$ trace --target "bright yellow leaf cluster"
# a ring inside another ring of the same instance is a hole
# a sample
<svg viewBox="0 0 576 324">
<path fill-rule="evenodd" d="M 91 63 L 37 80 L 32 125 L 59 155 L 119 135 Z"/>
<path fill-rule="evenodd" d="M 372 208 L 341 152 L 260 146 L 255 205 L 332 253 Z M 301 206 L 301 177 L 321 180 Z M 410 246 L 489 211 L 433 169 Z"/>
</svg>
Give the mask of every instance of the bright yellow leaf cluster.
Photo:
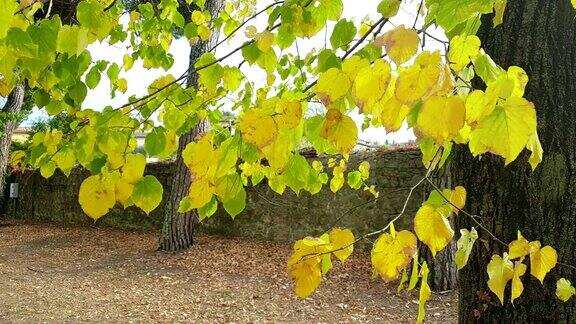
<svg viewBox="0 0 576 324">
<path fill-rule="evenodd" d="M 397 233 L 392 224 L 390 227 L 390 233 L 384 233 L 377 239 L 373 246 L 371 253 L 371 258 L 372 264 L 377 273 L 381 276 L 384 281 L 389 282 L 397 279 L 400 274 L 410 263 L 417 249 L 417 240 L 415 235 L 411 231 L 403 230 Z"/>
<path fill-rule="evenodd" d="M 489 276 L 488 286 L 498 297 L 503 304 L 504 300 L 504 292 L 508 281 L 512 280 L 511 299 L 512 302 L 522 294 L 524 288 L 520 278 L 526 273 L 527 267 L 523 262 L 524 258 L 528 255 L 530 256 L 530 273 L 542 283 L 547 273 L 551 271 L 557 264 L 557 252 L 550 246 L 546 246 L 542 248 L 539 241 L 528 242 L 518 231 L 518 238 L 509 244 L 509 252 L 502 257 L 494 255 L 487 269 Z M 513 263 L 513 259 L 519 259 Z"/>
<path fill-rule="evenodd" d="M 384 47 L 388 55 L 397 65 L 401 65 L 411 59 L 417 52 L 420 39 L 415 29 L 407 28 L 403 25 L 401 25 L 379 37 L 375 41 L 375 45 Z"/>
<path fill-rule="evenodd" d="M 243 190 L 240 178 L 236 173 L 237 152 L 232 148 L 223 145 L 215 149 L 212 136 L 209 133 L 198 140 L 187 145 L 182 154 L 183 159 L 192 174 L 192 182 L 190 187 L 188 199 L 181 203 L 181 212 L 187 211 L 191 209 L 202 207 L 210 202 L 215 194 L 223 201 L 235 198 L 239 191 Z"/>
<path fill-rule="evenodd" d="M 452 190 L 445 189 L 441 193 L 437 191 L 433 191 L 428 198 L 419 209 L 414 219 L 414 228 L 419 240 L 426 244 L 430 249 L 433 256 L 438 252 L 445 248 L 455 234 L 451 226 L 448 218 L 453 212 L 463 208 L 465 203 L 466 196 L 466 192 L 463 187 L 459 186 Z"/>
<path fill-rule="evenodd" d="M 326 117 L 321 129 L 320 136 L 326 139 L 333 144 L 340 153 L 347 155 L 351 149 L 355 146 L 358 134 L 356 133 L 358 132 L 356 124 L 352 118 L 343 114 L 337 108 L 333 108 L 327 111 Z"/>
<path fill-rule="evenodd" d="M 330 232 L 325 234 L 318 238 L 309 237 L 296 241 L 294 245 L 294 251 L 288 262 L 288 271 L 291 277 L 295 280 L 294 291 L 301 298 L 305 298 L 312 294 L 318 287 L 322 280 L 322 275 L 329 271 L 332 267 L 331 254 L 334 254 L 342 263 L 353 253 L 354 236 L 350 230 L 346 229 L 334 228 Z"/>
</svg>

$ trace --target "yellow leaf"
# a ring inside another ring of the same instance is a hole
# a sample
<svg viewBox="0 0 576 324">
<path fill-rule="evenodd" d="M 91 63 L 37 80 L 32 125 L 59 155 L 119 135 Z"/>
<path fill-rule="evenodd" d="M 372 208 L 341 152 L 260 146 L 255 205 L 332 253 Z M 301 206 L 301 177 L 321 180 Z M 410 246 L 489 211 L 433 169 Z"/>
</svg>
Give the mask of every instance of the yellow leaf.
<svg viewBox="0 0 576 324">
<path fill-rule="evenodd" d="M 193 209 L 202 207 L 211 201 L 213 195 L 216 189 L 214 185 L 209 182 L 207 178 L 197 178 L 192 181 L 189 191 L 190 204 L 190 208 Z"/>
<path fill-rule="evenodd" d="M 493 27 L 500 25 L 503 21 L 505 9 L 507 4 L 507 0 L 497 0 L 494 4 L 494 10 Z M 572 0 L 573 4 L 576 0 Z"/>
<path fill-rule="evenodd" d="M 276 113 L 278 113 L 274 117 L 278 126 L 290 129 L 297 128 L 302 120 L 302 104 L 298 101 L 291 101 L 284 99 L 280 99 L 276 105 Z"/>
<path fill-rule="evenodd" d="M 238 123 L 238 127 L 242 133 L 242 137 L 246 142 L 254 144 L 259 148 L 262 148 L 274 142 L 278 134 L 278 127 L 272 116 L 261 109 L 250 109 L 243 112 Z"/>
<path fill-rule="evenodd" d="M 326 139 L 332 143 L 338 150 L 341 154 L 348 154 L 351 149 L 355 146 L 357 138 L 357 129 L 356 124 L 352 118 L 346 115 L 344 115 L 337 109 L 329 109 L 326 115 L 326 117 L 321 129 L 320 134 L 321 137 Z"/>
<path fill-rule="evenodd" d="M 524 95 L 525 88 L 529 80 L 527 73 L 521 68 L 517 66 L 510 66 L 507 72 L 507 76 L 514 81 L 514 87 L 511 95 L 521 97 Z"/>
<path fill-rule="evenodd" d="M 186 165 L 190 170 L 192 174 L 195 178 L 212 178 L 216 171 L 218 164 L 218 156 L 213 147 L 211 135 L 208 134 L 203 136 L 197 141 L 188 144 L 182 153 L 182 157 Z"/>
<path fill-rule="evenodd" d="M 571 285 L 570 281 L 564 278 L 562 278 L 557 281 L 556 288 L 556 296 L 561 300 L 566 303 L 570 298 L 576 294 L 576 290 L 574 286 Z"/>
<path fill-rule="evenodd" d="M 498 96 L 490 96 L 486 95 L 483 91 L 479 90 L 475 90 L 466 96 L 466 120 L 469 124 L 474 125 L 481 119 L 489 114 L 495 109 Z"/>
<path fill-rule="evenodd" d="M 458 210 L 462 210 L 465 206 L 466 198 L 467 193 L 465 188 L 461 186 L 456 186 L 458 187 L 455 187 L 450 196 L 450 202 L 454 207 L 453 206 L 453 211 L 458 214 Z"/>
<path fill-rule="evenodd" d="M 274 42 L 274 34 L 271 32 L 267 30 L 261 33 L 260 33 L 255 36 L 256 42 L 257 47 L 263 52 L 266 52 L 270 50 Z"/>
<path fill-rule="evenodd" d="M 459 97 L 454 96 L 450 97 L 433 96 L 425 101 L 418 115 L 417 124 L 418 128 L 425 136 L 433 138 L 436 143 L 440 144 L 457 136 L 460 130 L 464 125 L 466 108 L 463 100 Z"/>
<path fill-rule="evenodd" d="M 280 170 L 284 168 L 289 157 L 295 145 L 294 139 L 290 132 L 281 131 L 274 142 L 266 147 L 262 148 L 262 152 L 264 156 L 268 161 L 271 168 L 275 170 Z"/>
<path fill-rule="evenodd" d="M 385 282 L 389 282 L 395 280 L 403 269 L 404 270 L 409 264 L 413 256 L 416 252 L 416 237 L 409 231 L 403 230 L 394 235 L 387 233 L 382 234 L 377 240 L 374 245 L 371 252 L 371 259 L 373 267 L 376 269 Z"/>
<path fill-rule="evenodd" d="M 546 275 L 550 270 L 556 266 L 557 262 L 557 252 L 550 246 L 546 246 L 540 249 L 540 242 L 536 241 L 530 243 L 530 270 L 531 274 L 543 283 L 544 279 Z"/>
<path fill-rule="evenodd" d="M 193 22 L 197 25 L 203 24 L 207 20 L 205 15 L 200 11 L 198 10 L 194 10 L 192 13 L 191 17 Z"/>
<path fill-rule="evenodd" d="M 521 280 L 521 276 L 525 274 L 527 267 L 526 265 L 516 260 L 513 272 L 511 295 L 511 302 L 513 303 L 515 299 L 519 297 L 522 293 L 524 288 Z"/>
<path fill-rule="evenodd" d="M 331 68 L 324 73 L 323 72 L 319 78 L 315 89 L 317 93 L 321 99 L 327 106 L 341 98 L 347 94 L 350 89 L 351 85 L 351 81 L 347 74 L 336 68 Z"/>
<path fill-rule="evenodd" d="M 301 240 L 296 241 L 294 245 L 294 251 L 288 262 L 288 270 L 291 276 L 295 281 L 294 291 L 301 298 L 305 298 L 313 293 L 317 288 L 321 282 L 322 277 L 321 264 L 321 258 L 320 254 L 330 251 L 332 247 L 325 241 L 319 238 L 314 238 L 308 237 Z"/>
<path fill-rule="evenodd" d="M 462 269 L 467 263 L 472 250 L 474 244 L 478 237 L 478 233 L 473 227 L 470 232 L 466 229 L 460 229 L 461 236 L 457 242 L 457 250 L 455 254 L 455 261 L 458 270 Z"/>
<path fill-rule="evenodd" d="M 305 298 L 312 294 L 317 288 L 321 284 L 322 275 L 320 266 L 315 265 L 308 262 L 302 262 L 294 264 L 290 268 L 290 275 L 295 281 L 294 292 L 301 298 Z"/>
<path fill-rule="evenodd" d="M 408 106 L 400 102 L 396 97 L 392 96 L 392 97 L 385 101 L 381 101 L 376 104 L 381 105 L 380 110 L 380 121 L 386 130 L 386 132 L 394 132 L 399 130 L 403 122 L 411 109 Z"/>
<path fill-rule="evenodd" d="M 529 142 L 530 138 L 536 131 L 536 113 L 533 104 L 522 98 L 516 97 L 509 97 L 503 105 L 496 106 L 492 113 L 479 121 L 477 127 L 471 131 L 469 146 L 472 153 L 476 155 L 489 151 L 499 155 L 505 158 L 505 163 L 508 164 L 516 159 L 519 154 Z"/>
<path fill-rule="evenodd" d="M 422 278 L 420 290 L 419 295 L 419 308 L 418 312 L 417 323 L 423 323 L 425 316 L 425 306 L 426 302 L 430 299 L 431 295 L 431 290 L 428 284 L 428 278 L 429 270 L 427 264 L 427 262 L 423 262 L 421 273 Z"/>
<path fill-rule="evenodd" d="M 366 67 L 370 66 L 370 62 L 367 58 L 362 58 L 359 56 L 355 55 L 345 60 L 342 64 L 342 71 L 348 76 L 350 80 L 355 80 L 360 70 Z"/>
<path fill-rule="evenodd" d="M 406 272 L 406 270 L 405 269 L 402 273 L 401 279 L 397 288 L 397 291 L 398 293 L 403 290 L 406 283 L 408 280 L 408 276 Z M 376 275 L 377 277 L 377 272 Z"/>
<path fill-rule="evenodd" d="M 408 291 L 409 291 L 413 290 L 416 286 L 418 282 L 418 274 L 419 270 L 418 257 L 418 251 L 416 251 L 413 257 L 411 274 L 409 284 L 407 290 Z"/>
<path fill-rule="evenodd" d="M 529 254 L 530 252 L 529 242 L 522 236 L 520 231 L 518 231 L 517 235 L 517 239 L 513 241 L 509 244 L 509 256 L 510 260 L 523 257 Z"/>
<path fill-rule="evenodd" d="M 535 132 L 530 138 L 526 146 L 527 149 L 531 151 L 531 154 L 529 158 L 529 162 L 533 171 L 535 168 L 539 165 L 542 160 L 543 156 L 543 149 L 539 140 L 537 132 Z"/>
<path fill-rule="evenodd" d="M 447 218 L 446 218 L 442 212 L 442 208 L 436 208 L 428 204 L 423 204 L 418 211 L 414 220 L 415 231 L 419 239 L 429 247 L 433 256 L 435 256 L 437 252 L 443 249 L 453 237 L 454 233 Z"/>
<path fill-rule="evenodd" d="M 172 75 L 166 75 L 158 78 L 154 81 L 148 86 L 148 95 L 152 95 L 165 88 L 170 86 L 170 85 L 175 83 L 176 81 L 175 77 Z"/>
<path fill-rule="evenodd" d="M 353 248 L 354 236 L 352 232 L 348 229 L 333 228 L 330 234 L 330 242 L 334 251 L 333 253 L 340 261 L 344 262 L 353 252 Z"/>
<path fill-rule="evenodd" d="M 87 215 L 96 220 L 107 213 L 116 203 L 115 192 L 115 187 L 114 183 L 102 175 L 95 175 L 87 178 L 81 184 L 79 192 L 79 202 L 83 210 Z"/>
<path fill-rule="evenodd" d="M 443 75 L 443 71 L 440 53 L 437 51 L 435 52 L 424 52 L 417 57 L 415 64 L 400 72 L 396 84 L 396 89 L 395 94 L 397 99 L 404 104 L 410 105 L 423 98 L 430 95 L 437 86 Z"/>
<path fill-rule="evenodd" d="M 388 62 L 387 62 L 382 59 L 377 59 L 372 67 L 366 67 L 360 70 L 355 80 L 354 79 L 353 93 L 358 107 L 362 109 L 366 105 L 380 100 L 387 90 L 391 75 L 391 68 Z"/>
<path fill-rule="evenodd" d="M 505 288 L 508 282 L 513 278 L 514 274 L 513 264 L 508 258 L 507 254 L 505 252 L 503 258 L 497 255 L 493 255 L 492 258 L 487 267 L 487 272 L 489 276 L 488 285 L 489 289 L 497 295 L 497 296 L 503 305 Z"/>
<path fill-rule="evenodd" d="M 144 170 L 146 166 L 146 157 L 141 154 L 131 154 L 126 156 L 126 162 L 122 168 L 122 177 L 129 183 L 134 183 L 141 179 L 144 173 Z"/>
<path fill-rule="evenodd" d="M 452 69 L 457 72 L 461 71 L 465 67 L 471 62 L 474 61 L 479 52 L 481 43 L 479 38 L 474 35 L 456 35 L 450 42 L 450 46 L 448 54 L 448 60 L 450 61 Z"/>
<path fill-rule="evenodd" d="M 131 197 L 134 187 L 133 183 L 127 181 L 126 179 L 121 178 L 116 182 L 115 187 L 115 196 L 116 200 L 124 206 L 126 207 L 126 203 L 127 203 L 129 198 Z"/>
<path fill-rule="evenodd" d="M 388 55 L 397 65 L 401 65 L 411 59 L 418 51 L 419 40 L 418 33 L 413 29 L 408 29 L 403 25 L 401 25 L 375 39 L 374 44 L 377 46 L 384 46 Z"/>
</svg>

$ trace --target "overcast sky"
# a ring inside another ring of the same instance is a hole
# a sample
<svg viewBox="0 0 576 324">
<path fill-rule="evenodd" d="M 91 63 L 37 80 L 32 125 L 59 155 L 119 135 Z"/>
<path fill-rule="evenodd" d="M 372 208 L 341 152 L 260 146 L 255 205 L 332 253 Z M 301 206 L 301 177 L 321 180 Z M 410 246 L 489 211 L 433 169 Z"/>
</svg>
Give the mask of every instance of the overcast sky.
<svg viewBox="0 0 576 324">
<path fill-rule="evenodd" d="M 189 45 L 185 38 L 173 41 L 170 52 L 174 55 L 175 63 L 169 71 L 144 69 L 141 62 L 137 62 L 130 71 L 121 73 L 121 77 L 128 79 L 128 91 L 124 94 L 117 92 L 116 97 L 111 99 L 108 79 L 104 75 L 97 89 L 89 91 L 82 108 L 90 108 L 99 110 L 110 105 L 116 107 L 126 103 L 131 94 L 139 96 L 146 94 L 146 89 L 149 84 L 161 75 L 170 74 L 178 76 L 185 72 L 188 65 Z M 364 17 L 369 16 L 374 21 L 379 18 L 376 9 L 380 0 L 343 0 L 344 6 L 343 17 L 359 23 Z M 383 128 L 371 128 L 363 131 L 358 135 L 361 139 L 377 143 L 392 142 L 405 142 L 414 138 L 413 133 L 405 125 L 401 130 L 395 133 L 386 134 Z M 125 50 L 122 45 L 93 44 L 88 48 L 94 61 L 102 59 L 121 64 Z M 402 24 L 410 26 L 414 23 L 415 14 L 419 1 L 405 1 L 398 15 L 392 19 L 386 28 L 390 28 Z M 324 32 L 310 40 L 298 40 L 300 54 L 305 53 L 313 48 L 324 45 Z M 265 85 L 265 74 L 258 68 L 252 68 L 245 64 L 243 66 L 244 72 L 250 80 L 261 81 Z M 225 44 L 217 49 L 216 57 L 226 54 L 236 47 L 245 39 L 242 31 L 237 39 Z M 45 113 L 36 110 L 25 122 L 23 126 L 29 125 L 35 120 L 46 117 Z M 254 24 L 260 32 L 265 28 L 266 20 L 263 14 L 262 19 L 256 19 Z M 443 49 L 442 45 L 428 38 L 426 46 L 430 49 Z M 223 63 L 238 64 L 241 60 L 240 53 Z M 360 129 L 363 118 L 356 113 L 353 117 L 357 122 Z M 258 5 L 261 9 L 272 1 L 258 0 Z M 439 32 L 432 32 L 437 36 L 442 37 Z"/>
</svg>

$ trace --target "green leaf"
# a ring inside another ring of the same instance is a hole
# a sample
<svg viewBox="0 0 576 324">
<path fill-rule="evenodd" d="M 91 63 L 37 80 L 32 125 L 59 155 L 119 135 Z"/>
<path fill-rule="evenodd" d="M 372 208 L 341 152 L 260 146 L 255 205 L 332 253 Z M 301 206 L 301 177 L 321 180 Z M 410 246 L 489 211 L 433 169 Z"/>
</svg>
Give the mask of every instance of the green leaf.
<svg viewBox="0 0 576 324">
<path fill-rule="evenodd" d="M 165 129 L 161 127 L 156 127 L 146 136 L 145 140 L 144 147 L 147 153 L 152 156 L 159 155 L 165 150 L 167 141 Z"/>
<path fill-rule="evenodd" d="M 248 63 L 253 64 L 255 63 L 263 52 L 259 49 L 255 43 L 246 46 L 241 49 L 243 57 Z"/>
<path fill-rule="evenodd" d="M 98 85 L 101 79 L 101 71 L 97 68 L 99 67 L 93 66 L 90 70 L 86 75 L 85 80 L 87 86 L 91 89 L 95 89 Z"/>
<path fill-rule="evenodd" d="M 21 57 L 33 58 L 38 56 L 38 46 L 30 36 L 29 34 L 22 30 L 17 28 L 11 28 L 8 32 L 5 40 L 8 46 Z"/>
<path fill-rule="evenodd" d="M 230 199 L 227 201 L 223 203 L 223 206 L 226 211 L 233 219 L 245 209 L 246 203 L 246 193 L 243 187 L 240 187 L 240 189 L 234 198 Z"/>
<path fill-rule="evenodd" d="M 297 194 L 303 189 L 306 188 L 308 181 L 308 176 L 310 171 L 310 167 L 308 163 L 304 157 L 298 154 L 293 154 L 288 160 L 286 164 L 284 175 L 285 175 L 286 185 L 289 187 Z"/>
<path fill-rule="evenodd" d="M 570 282 L 570 281 L 564 278 L 560 278 L 557 282 L 556 287 L 556 296 L 561 300 L 566 303 L 570 298 L 576 294 L 576 289 Z M 576 4 L 576 0 L 573 0 L 573 3 Z"/>
<path fill-rule="evenodd" d="M 291 46 L 294 42 L 296 38 L 296 36 L 292 27 L 286 24 L 282 24 L 278 29 L 278 32 L 275 39 L 277 44 L 281 49 L 285 49 Z"/>
<path fill-rule="evenodd" d="M 68 94 L 73 101 L 74 101 L 75 107 L 80 107 L 87 95 L 87 89 L 86 85 L 82 82 L 80 81 L 75 84 L 75 85 L 68 89 Z"/>
<path fill-rule="evenodd" d="M 351 188 L 356 190 L 360 188 L 362 184 L 362 175 L 360 171 L 352 171 L 347 174 L 347 182 L 348 184 Z"/>
<path fill-rule="evenodd" d="M 215 197 L 211 197 L 213 198 L 206 204 L 198 209 L 198 214 L 200 222 L 201 221 L 213 215 L 217 211 L 218 203 L 217 199 Z"/>
<path fill-rule="evenodd" d="M 501 75 L 506 72 L 501 68 L 493 61 L 489 55 L 485 53 L 481 50 L 481 52 L 476 58 L 474 65 L 474 71 L 486 84 L 495 81 Z"/>
<path fill-rule="evenodd" d="M 147 215 L 158 206 L 162 200 L 163 190 L 162 184 L 153 176 L 147 175 L 141 179 L 135 184 L 131 199 L 134 204 L 135 205 L 143 210 Z"/>
<path fill-rule="evenodd" d="M 240 85 L 241 78 L 242 78 L 240 70 L 236 67 L 224 67 L 222 73 L 222 78 L 224 86 L 227 90 L 232 92 L 236 90 L 237 90 Z"/>
<path fill-rule="evenodd" d="M 80 2 L 77 7 L 77 18 L 81 25 L 96 35 L 101 42 L 110 32 L 117 22 L 111 14 L 104 10 L 105 6 L 94 0 L 89 0 Z"/>
<path fill-rule="evenodd" d="M 72 55 L 78 55 L 84 51 L 88 45 L 88 30 L 82 27 L 66 25 L 62 26 L 58 34 L 57 48 L 58 52 L 65 53 Z"/>
<path fill-rule="evenodd" d="M 333 50 L 329 49 L 323 49 L 319 54 L 317 60 L 318 63 L 317 68 L 317 72 L 321 73 L 326 71 L 331 68 L 336 68 L 340 69 L 341 67 L 341 61 L 336 55 Z"/>
<path fill-rule="evenodd" d="M 457 242 L 457 250 L 455 254 L 455 260 L 458 270 L 462 269 L 467 263 L 472 250 L 474 244 L 478 237 L 477 231 L 473 228 L 469 231 L 466 229 L 460 229 L 461 235 Z"/>
<path fill-rule="evenodd" d="M 356 34 L 356 28 L 353 22 L 342 19 L 335 26 L 332 34 L 330 38 L 330 41 L 334 49 L 346 47 L 354 38 Z"/>
<path fill-rule="evenodd" d="M 320 4 L 318 8 L 319 12 L 320 10 L 322 11 L 326 14 L 326 18 L 330 20 L 336 21 L 337 20 L 341 17 L 343 10 L 343 5 L 342 0 L 320 0 Z"/>
<path fill-rule="evenodd" d="M 469 146 L 471 152 L 475 155 L 490 151 L 499 155 L 505 158 L 505 163 L 508 164 L 516 159 L 516 158 L 528 143 L 531 137 L 536 131 L 536 113 L 533 104 L 522 98 L 516 97 L 509 97 L 504 104 L 495 107 L 491 114 L 479 121 L 477 127 L 471 132 Z"/>
<path fill-rule="evenodd" d="M 378 4 L 377 10 L 382 16 L 386 18 L 390 18 L 396 15 L 399 10 L 401 4 L 401 0 L 382 0 L 379 5 Z"/>
<path fill-rule="evenodd" d="M 18 5 L 15 0 L 0 0 L 0 8 L 2 8 L 0 14 L 0 39 L 5 37 L 9 28 L 10 28 L 10 24 L 14 16 L 14 14 L 18 8 Z"/>
</svg>

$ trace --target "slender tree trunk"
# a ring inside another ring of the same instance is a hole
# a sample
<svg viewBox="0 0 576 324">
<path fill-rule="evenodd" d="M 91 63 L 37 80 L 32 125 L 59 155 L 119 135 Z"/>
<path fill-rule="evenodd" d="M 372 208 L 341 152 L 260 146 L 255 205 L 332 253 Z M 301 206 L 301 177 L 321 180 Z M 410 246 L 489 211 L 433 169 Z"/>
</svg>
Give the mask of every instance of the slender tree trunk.
<svg viewBox="0 0 576 324">
<path fill-rule="evenodd" d="M 9 158 L 12 136 L 14 129 L 18 126 L 17 121 L 11 120 L 6 122 L 3 128 L 3 135 L 0 139 L 0 188 L 4 188 L 6 170 Z M 25 91 L 25 86 L 19 83 L 12 91 L 8 97 L 6 102 L 2 110 L 3 113 L 16 114 L 20 112 L 24 101 Z"/>
<path fill-rule="evenodd" d="M 170 189 L 170 193 L 165 208 L 165 216 L 158 249 L 166 251 L 177 251 L 186 249 L 192 246 L 193 242 L 193 228 L 197 215 L 195 210 L 185 213 L 178 213 L 179 202 L 188 195 L 190 185 L 193 180 L 190 173 L 181 156 L 182 152 L 189 143 L 208 131 L 209 125 L 208 120 L 203 120 L 187 134 L 180 137 L 175 166 L 174 175 Z M 218 37 L 218 33 L 214 32 L 208 40 L 204 42 L 199 42 L 191 47 L 189 63 L 189 70 L 192 71 L 195 63 L 200 56 L 208 51 L 217 43 Z M 215 18 L 224 6 L 224 0 L 207 0 L 205 8 Z M 188 74 L 187 87 L 197 87 L 197 73 L 193 72 Z"/>
<path fill-rule="evenodd" d="M 538 131 L 544 150 L 543 162 L 533 173 L 530 169 L 526 152 L 516 161 L 505 167 L 501 158 L 485 155 L 479 158 L 472 158 L 465 147 L 457 150 L 452 174 L 468 189 L 467 210 L 482 216 L 481 222 L 498 237 L 507 242 L 516 239 L 516 230 L 521 230 L 524 237 L 530 240 L 540 240 L 543 245 L 552 245 L 557 251 L 561 262 L 576 267 L 576 37 L 576 12 L 572 7 L 569 0 L 516 0 L 508 2 L 504 24 L 493 29 L 488 18 L 484 21 L 479 34 L 485 49 L 504 69 L 511 65 L 517 65 L 525 69 L 530 77 L 525 96 L 536 105 L 538 120 Z M 576 302 L 561 303 L 554 294 L 557 279 L 563 276 L 575 283 L 576 271 L 559 265 L 548 274 L 543 285 L 528 272 L 523 276 L 524 292 L 512 305 L 509 300 L 510 288 L 506 292 L 506 300 L 503 306 L 488 289 L 486 267 L 493 253 L 507 251 L 507 247 L 491 240 L 487 233 L 478 228 L 482 240 L 477 243 L 467 266 L 460 273 L 459 304 L 459 319 L 461 323 L 477 322 L 490 323 L 576 323 Z M 471 224 L 463 215 L 458 220 L 459 225 L 469 228 Z"/>
</svg>

